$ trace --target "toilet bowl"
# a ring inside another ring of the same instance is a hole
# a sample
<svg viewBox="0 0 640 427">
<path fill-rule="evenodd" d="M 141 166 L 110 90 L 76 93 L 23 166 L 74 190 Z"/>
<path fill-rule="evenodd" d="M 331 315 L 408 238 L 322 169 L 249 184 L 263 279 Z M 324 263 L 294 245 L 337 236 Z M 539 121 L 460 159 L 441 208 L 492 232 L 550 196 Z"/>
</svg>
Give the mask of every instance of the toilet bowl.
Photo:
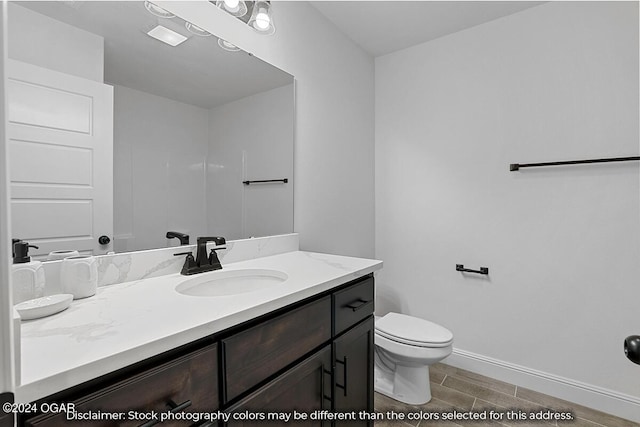
<svg viewBox="0 0 640 427">
<path fill-rule="evenodd" d="M 452 353 L 453 334 L 445 328 L 432 322 L 411 316 L 395 313 L 390 313 L 382 317 L 375 317 L 375 391 L 402 402 L 414 405 L 428 403 L 431 399 L 431 394 L 429 378 L 429 365 L 438 362 Z"/>
</svg>

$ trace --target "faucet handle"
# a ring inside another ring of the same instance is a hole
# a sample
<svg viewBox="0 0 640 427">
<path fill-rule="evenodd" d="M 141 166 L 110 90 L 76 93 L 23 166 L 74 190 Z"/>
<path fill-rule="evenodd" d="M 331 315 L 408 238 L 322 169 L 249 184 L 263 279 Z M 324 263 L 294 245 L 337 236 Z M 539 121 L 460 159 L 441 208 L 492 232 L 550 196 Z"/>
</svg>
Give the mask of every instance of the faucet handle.
<svg viewBox="0 0 640 427">
<path fill-rule="evenodd" d="M 217 246 L 226 244 L 226 241 L 224 237 L 198 237 L 197 240 L 198 245 L 208 242 L 214 242 Z"/>
<path fill-rule="evenodd" d="M 183 252 L 174 254 L 174 256 L 186 255 L 185 261 L 182 268 L 181 273 L 183 275 L 187 275 L 192 274 L 191 271 L 196 265 L 196 262 L 192 252 L 188 251 L 190 252 Z"/>
<path fill-rule="evenodd" d="M 173 256 L 190 255 L 194 256 L 193 255 L 191 251 L 187 252 L 185 252 L 177 253 L 173 254 Z"/>
<path fill-rule="evenodd" d="M 195 264 L 195 259 L 192 252 L 188 251 L 190 252 L 183 252 L 174 254 L 174 256 L 177 256 L 186 255 L 185 262 L 185 266 Z"/>
</svg>

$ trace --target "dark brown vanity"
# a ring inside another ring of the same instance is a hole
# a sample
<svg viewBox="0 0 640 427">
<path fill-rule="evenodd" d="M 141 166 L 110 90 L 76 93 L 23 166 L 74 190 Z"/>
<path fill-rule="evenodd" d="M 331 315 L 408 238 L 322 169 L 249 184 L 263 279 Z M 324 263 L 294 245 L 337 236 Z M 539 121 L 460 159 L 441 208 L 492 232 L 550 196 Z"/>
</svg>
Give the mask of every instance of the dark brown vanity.
<svg viewBox="0 0 640 427">
<path fill-rule="evenodd" d="M 230 425 L 246 425 L 263 424 L 272 416 L 272 425 L 286 424 L 278 416 L 291 416 L 287 424 L 296 424 L 292 414 L 309 417 L 304 425 L 342 425 L 342 421 L 330 420 L 327 414 L 344 413 L 357 416 L 360 411 L 373 412 L 374 280 L 370 274 L 360 278 L 184 346 L 40 400 L 37 404 L 56 402 L 73 403 L 78 414 L 92 414 L 97 417 L 110 413 L 106 419 L 68 421 L 66 412 L 56 413 L 23 414 L 18 425 L 33 426 L 57 426 L 71 424 L 79 426 L 152 425 L 155 420 L 143 418 L 170 411 L 176 414 L 180 412 L 218 414 L 219 421 L 203 419 L 196 423 L 192 417 L 187 421 L 168 420 L 157 425 L 222 425 L 228 416 Z M 356 422 L 349 421 L 348 425 L 368 425 L 367 420 Z M 108 419 L 120 414 L 121 420 Z"/>
</svg>

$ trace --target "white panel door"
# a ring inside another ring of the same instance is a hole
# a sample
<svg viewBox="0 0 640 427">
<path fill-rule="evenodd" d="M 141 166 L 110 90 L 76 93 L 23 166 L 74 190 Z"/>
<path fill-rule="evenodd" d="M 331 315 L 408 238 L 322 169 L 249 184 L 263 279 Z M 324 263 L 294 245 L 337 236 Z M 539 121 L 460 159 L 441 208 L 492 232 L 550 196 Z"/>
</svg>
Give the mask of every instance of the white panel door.
<svg viewBox="0 0 640 427">
<path fill-rule="evenodd" d="M 8 64 L 8 145 L 11 183 L 12 237 L 28 241 L 40 248 L 29 251 L 33 255 L 45 255 L 54 250 L 76 250 L 86 254 L 102 254 L 112 249 L 114 243 L 99 244 L 99 236 L 113 238 L 113 86 L 16 61 L 10 60 Z"/>
</svg>

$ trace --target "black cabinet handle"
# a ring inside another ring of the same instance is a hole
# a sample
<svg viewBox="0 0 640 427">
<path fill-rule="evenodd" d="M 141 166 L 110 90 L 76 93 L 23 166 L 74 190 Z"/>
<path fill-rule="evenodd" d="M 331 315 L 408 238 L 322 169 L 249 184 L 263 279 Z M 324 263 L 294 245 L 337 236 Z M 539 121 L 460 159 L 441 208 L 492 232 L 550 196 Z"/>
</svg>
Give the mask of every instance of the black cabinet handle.
<svg viewBox="0 0 640 427">
<path fill-rule="evenodd" d="M 373 302 L 372 300 L 368 301 L 366 301 L 362 299 L 359 299 L 346 305 L 346 307 L 351 308 L 354 312 L 358 311 Z"/>
<path fill-rule="evenodd" d="M 111 240 L 108 236 L 104 235 L 103 235 L 98 238 L 98 243 L 101 245 L 107 245 L 109 244 Z"/>
<path fill-rule="evenodd" d="M 331 411 L 332 407 L 331 406 L 333 402 L 332 397 L 325 394 L 325 375 L 332 375 L 332 371 L 325 369 L 324 363 L 323 365 L 322 363 L 321 385 L 321 393 L 323 401 L 320 409 L 324 409 L 324 402 L 325 400 L 329 401 L 330 405 L 329 408 Z"/>
<path fill-rule="evenodd" d="M 169 413 L 174 413 L 181 412 L 192 404 L 191 400 L 187 400 L 183 403 L 177 404 L 170 399 L 166 406 L 170 409 Z M 139 427 L 151 427 L 156 425 L 160 423 L 160 420 L 151 420 L 147 422 L 140 425 Z"/>
<path fill-rule="evenodd" d="M 187 400 L 184 402 L 180 404 L 176 404 L 172 401 L 170 400 L 167 406 L 171 408 L 170 413 L 174 413 L 181 412 L 192 404 L 191 400 Z"/>
<path fill-rule="evenodd" d="M 342 364 L 343 366 L 343 384 L 341 385 L 336 382 L 336 387 L 343 389 L 344 395 L 346 398 L 347 394 L 347 366 L 348 360 L 346 356 L 344 356 L 343 360 L 337 360 L 336 358 L 336 363 Z"/>
</svg>

